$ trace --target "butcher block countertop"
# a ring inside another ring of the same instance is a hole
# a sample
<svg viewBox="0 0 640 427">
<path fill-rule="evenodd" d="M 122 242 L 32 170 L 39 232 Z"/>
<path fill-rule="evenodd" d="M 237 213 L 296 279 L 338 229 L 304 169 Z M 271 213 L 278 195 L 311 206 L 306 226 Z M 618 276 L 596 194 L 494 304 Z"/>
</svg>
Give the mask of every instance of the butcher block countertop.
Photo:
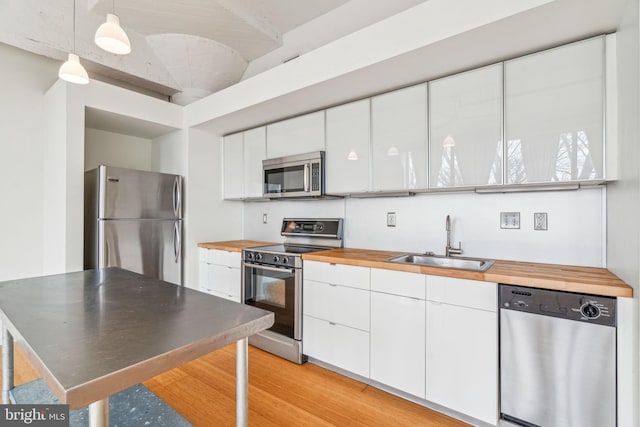
<svg viewBox="0 0 640 427">
<path fill-rule="evenodd" d="M 224 250 L 234 252 L 241 252 L 243 248 L 247 248 L 260 246 L 273 245 L 274 243 L 270 242 L 266 242 L 250 240 L 235 240 L 231 241 L 211 242 L 203 243 L 199 243 L 197 246 L 201 248 L 210 249 Z"/>
<path fill-rule="evenodd" d="M 633 289 L 606 268 L 585 267 L 498 260 L 485 272 L 470 271 L 466 270 L 395 263 L 385 261 L 389 258 L 405 254 L 401 252 L 382 251 L 362 249 L 342 248 L 303 254 L 304 260 L 377 268 L 485 281 L 556 290 L 616 297 L 633 297 Z"/>
</svg>

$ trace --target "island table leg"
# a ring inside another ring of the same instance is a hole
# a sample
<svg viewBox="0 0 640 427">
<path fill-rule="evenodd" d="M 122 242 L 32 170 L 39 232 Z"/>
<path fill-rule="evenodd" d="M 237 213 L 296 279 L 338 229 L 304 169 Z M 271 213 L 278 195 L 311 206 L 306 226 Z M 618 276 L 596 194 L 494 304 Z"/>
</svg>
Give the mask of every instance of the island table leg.
<svg viewBox="0 0 640 427">
<path fill-rule="evenodd" d="M 248 427 L 248 338 L 244 338 L 236 342 L 236 427 Z"/>
<path fill-rule="evenodd" d="M 109 398 L 104 398 L 104 399 L 94 402 L 89 405 L 89 427 L 109 427 Z"/>
<path fill-rule="evenodd" d="M 2 349 L 2 404 L 10 404 L 10 392 L 14 385 L 14 344 L 13 337 L 5 326 L 3 326 L 2 333 L 3 342 Z"/>
</svg>

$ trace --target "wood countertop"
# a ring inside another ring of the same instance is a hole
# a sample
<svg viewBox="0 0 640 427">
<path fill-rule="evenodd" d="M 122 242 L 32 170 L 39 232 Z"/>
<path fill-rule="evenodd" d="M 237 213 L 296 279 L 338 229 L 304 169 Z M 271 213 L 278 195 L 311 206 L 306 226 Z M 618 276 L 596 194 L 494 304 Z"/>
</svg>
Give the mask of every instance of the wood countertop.
<svg viewBox="0 0 640 427">
<path fill-rule="evenodd" d="M 556 290 L 616 297 L 633 297 L 633 289 L 608 270 L 603 268 L 571 266 L 524 262 L 496 260 L 493 266 L 485 272 L 480 272 L 447 268 L 394 263 L 385 261 L 389 258 L 404 254 L 404 252 L 381 251 L 364 249 L 341 248 L 304 254 L 302 259 L 306 260 L 394 270 L 493 282 Z"/>
<path fill-rule="evenodd" d="M 276 243 L 270 242 L 266 242 L 250 240 L 234 240 L 232 241 L 209 242 L 203 243 L 198 243 L 197 247 L 208 249 L 213 249 L 230 251 L 235 252 L 241 252 L 243 248 L 247 248 L 261 246 L 272 245 Z"/>
</svg>

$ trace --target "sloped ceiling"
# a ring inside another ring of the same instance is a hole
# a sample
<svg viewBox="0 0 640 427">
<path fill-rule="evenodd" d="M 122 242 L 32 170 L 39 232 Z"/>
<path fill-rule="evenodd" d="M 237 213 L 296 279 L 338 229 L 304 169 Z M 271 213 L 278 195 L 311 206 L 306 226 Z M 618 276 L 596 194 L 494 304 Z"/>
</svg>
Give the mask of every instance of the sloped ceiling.
<svg viewBox="0 0 640 427">
<path fill-rule="evenodd" d="M 0 41 L 48 57 L 64 61 L 69 51 L 78 54 L 91 77 L 165 97 L 177 103 L 184 105 L 238 82 L 251 62 L 282 47 L 284 34 L 346 4 L 350 0 L 301 1 L 297 0 L 48 0 L 0 0 Z M 94 31 L 104 22 L 107 13 L 115 13 L 130 39 L 133 53 L 125 56 L 114 55 L 100 50 L 93 42 Z M 385 5 L 384 15 L 395 14 L 424 0 L 399 0 Z M 379 4 L 376 13 L 368 20 L 358 17 L 349 31 L 354 31 L 381 18 Z M 309 49 L 331 40 L 331 29 L 327 28 L 315 44 L 311 42 Z"/>
</svg>

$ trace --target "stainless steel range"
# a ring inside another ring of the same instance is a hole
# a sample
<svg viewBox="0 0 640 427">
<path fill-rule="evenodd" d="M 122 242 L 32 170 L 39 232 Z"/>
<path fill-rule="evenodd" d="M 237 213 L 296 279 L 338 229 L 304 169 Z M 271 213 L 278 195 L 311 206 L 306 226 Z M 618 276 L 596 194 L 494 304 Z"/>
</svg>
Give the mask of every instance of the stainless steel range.
<svg viewBox="0 0 640 427">
<path fill-rule="evenodd" d="M 284 244 L 244 249 L 242 253 L 242 275 L 243 291 L 242 300 L 245 304 L 271 311 L 275 314 L 275 322 L 272 327 L 249 338 L 249 343 L 257 347 L 299 364 L 306 362 L 302 352 L 302 281 L 303 275 L 302 254 L 323 250 L 342 247 L 343 219 L 312 219 L 284 218 L 280 234 L 285 237 Z"/>
</svg>

